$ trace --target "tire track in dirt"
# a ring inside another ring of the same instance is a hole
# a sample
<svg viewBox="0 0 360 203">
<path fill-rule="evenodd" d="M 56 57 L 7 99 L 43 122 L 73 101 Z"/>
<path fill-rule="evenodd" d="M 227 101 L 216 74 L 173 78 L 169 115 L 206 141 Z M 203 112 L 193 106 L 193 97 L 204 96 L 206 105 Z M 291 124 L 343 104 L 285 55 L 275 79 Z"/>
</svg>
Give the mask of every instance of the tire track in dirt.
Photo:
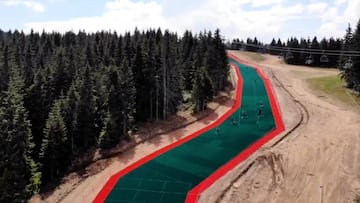
<svg viewBox="0 0 360 203">
<path fill-rule="evenodd" d="M 300 117 L 296 123 L 290 129 L 271 145 L 267 147 L 263 147 L 263 154 L 257 156 L 254 161 L 250 162 L 247 167 L 246 167 L 241 171 L 239 171 L 239 175 L 234 178 L 230 183 L 216 200 L 217 203 L 221 202 L 228 191 L 230 191 L 234 184 L 252 168 L 256 166 L 260 163 L 265 162 L 270 168 L 272 172 L 272 182 L 270 188 L 271 190 L 275 188 L 276 185 L 280 183 L 283 179 L 284 173 L 285 173 L 283 165 L 284 160 L 282 155 L 271 151 L 270 150 L 276 146 L 281 143 L 290 135 L 301 126 L 305 126 L 308 122 L 310 117 L 310 114 L 306 106 L 295 97 L 276 76 L 271 68 L 266 68 L 268 69 L 264 69 L 274 80 L 272 81 L 277 83 L 275 84 L 286 93 L 290 99 L 294 102 L 298 112 L 300 113 Z M 255 183 L 254 187 L 257 187 L 258 183 Z"/>
<path fill-rule="evenodd" d="M 300 113 L 300 118 L 299 120 L 294 127 L 293 127 L 284 135 L 274 143 L 270 146 L 272 147 L 274 147 L 277 145 L 285 139 L 292 133 L 302 125 L 302 124 L 305 125 L 308 123 L 310 116 L 310 114 L 308 110 L 304 104 L 297 99 L 296 98 L 284 85 L 276 76 L 271 68 L 267 68 L 270 72 L 271 76 L 276 82 L 279 87 L 286 92 L 291 99 L 295 102 L 297 108 Z"/>
</svg>

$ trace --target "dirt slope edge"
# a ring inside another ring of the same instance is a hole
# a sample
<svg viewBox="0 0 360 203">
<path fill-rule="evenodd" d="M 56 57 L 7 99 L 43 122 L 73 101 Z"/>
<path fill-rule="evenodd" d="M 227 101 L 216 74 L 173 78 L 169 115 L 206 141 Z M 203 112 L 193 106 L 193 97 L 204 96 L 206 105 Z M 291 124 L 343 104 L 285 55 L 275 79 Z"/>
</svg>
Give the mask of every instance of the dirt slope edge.
<svg viewBox="0 0 360 203">
<path fill-rule="evenodd" d="M 360 193 L 360 151 L 358 147 L 360 143 L 360 119 L 359 112 L 354 108 L 335 103 L 325 95 L 313 91 L 307 86 L 306 78 L 338 74 L 337 70 L 320 69 L 295 66 L 289 66 L 283 63 L 275 56 L 264 55 L 265 59 L 260 64 L 270 77 L 273 73 L 276 80 L 294 96 L 288 99 L 302 104 L 308 111 L 300 113 L 306 117 L 300 126 L 275 146 L 270 146 L 262 150 L 263 155 L 257 156 L 247 171 L 239 178 L 235 179 L 221 197 L 213 200 L 220 202 L 267 202 L 297 202 L 301 203 L 314 202 L 343 202 L 352 203 L 355 195 Z M 292 116 L 288 112 L 279 98 L 284 120 L 290 120 Z M 241 58 L 246 59 L 241 52 L 233 52 Z M 275 84 L 276 92 L 281 94 L 281 89 Z M 294 106 L 288 110 L 294 110 Z"/>
</svg>

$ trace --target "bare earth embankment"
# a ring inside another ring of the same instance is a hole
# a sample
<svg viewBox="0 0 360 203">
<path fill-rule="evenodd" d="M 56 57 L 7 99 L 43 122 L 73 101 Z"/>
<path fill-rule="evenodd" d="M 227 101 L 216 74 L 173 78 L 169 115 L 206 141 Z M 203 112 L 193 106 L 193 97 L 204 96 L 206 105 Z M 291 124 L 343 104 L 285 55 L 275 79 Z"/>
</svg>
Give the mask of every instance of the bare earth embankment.
<svg viewBox="0 0 360 203">
<path fill-rule="evenodd" d="M 105 159 L 101 159 L 89 165 L 82 170 L 74 172 L 64 177 L 61 184 L 56 187 L 53 191 L 42 195 L 43 202 L 55 203 L 56 202 L 65 202 L 72 203 L 91 202 L 102 188 L 110 177 L 112 175 L 147 155 L 191 134 L 215 121 L 231 108 L 234 102 L 233 98 L 235 95 L 234 90 L 221 93 L 215 100 L 208 105 L 209 109 L 205 112 L 193 116 L 186 112 L 180 112 L 175 117 L 163 122 L 150 124 L 151 123 L 143 124 L 139 133 L 134 135 L 131 143 L 122 144 L 116 149 L 112 151 L 123 151 L 110 158 Z M 234 70 L 231 70 L 230 78 L 233 88 L 236 84 L 236 74 Z M 161 134 L 160 132 L 174 127 L 186 125 L 176 130 Z M 122 150 L 126 148 L 128 150 Z M 98 156 L 96 153 L 94 156 Z"/>
<path fill-rule="evenodd" d="M 352 202 L 356 194 L 360 194 L 360 118 L 359 107 L 349 106 L 336 100 L 325 94 L 310 89 L 306 79 L 313 77 L 328 76 L 338 74 L 337 70 L 312 68 L 296 66 L 288 66 L 275 56 L 264 55 L 265 59 L 258 62 L 264 71 L 272 81 L 281 109 L 287 132 L 280 135 L 232 172 L 237 174 L 238 178 L 228 178 L 228 182 L 232 181 L 231 185 L 222 191 L 220 196 L 213 197 L 212 201 L 251 203 L 257 202 L 312 203 L 322 202 L 327 203 Z M 230 52 L 242 59 L 254 62 L 255 58 L 241 52 Z M 246 173 L 240 174 L 246 168 Z"/>
</svg>

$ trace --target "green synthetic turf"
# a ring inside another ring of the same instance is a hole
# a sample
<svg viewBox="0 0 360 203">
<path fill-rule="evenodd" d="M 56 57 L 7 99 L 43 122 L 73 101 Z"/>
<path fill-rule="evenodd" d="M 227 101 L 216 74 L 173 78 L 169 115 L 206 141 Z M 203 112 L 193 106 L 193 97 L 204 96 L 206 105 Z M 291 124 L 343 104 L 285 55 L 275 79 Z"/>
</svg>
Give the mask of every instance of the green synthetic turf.
<svg viewBox="0 0 360 203">
<path fill-rule="evenodd" d="M 124 176 L 118 181 L 106 200 L 106 202 L 130 202 L 128 203 L 152 202 L 157 203 L 164 202 L 169 203 L 184 202 L 189 191 L 203 180 L 246 148 L 275 127 L 275 123 L 263 81 L 259 76 L 255 69 L 242 65 L 230 59 L 230 61 L 238 65 L 243 79 L 242 100 L 240 109 L 239 109 L 219 126 L 219 134 L 216 129 L 212 129 L 201 135 L 157 157 Z M 263 103 L 263 117 L 258 119 L 257 112 L 261 100 Z M 248 119 L 242 119 L 241 115 L 242 110 L 247 111 Z M 238 120 L 240 117 L 240 122 L 234 125 L 234 119 Z"/>
</svg>

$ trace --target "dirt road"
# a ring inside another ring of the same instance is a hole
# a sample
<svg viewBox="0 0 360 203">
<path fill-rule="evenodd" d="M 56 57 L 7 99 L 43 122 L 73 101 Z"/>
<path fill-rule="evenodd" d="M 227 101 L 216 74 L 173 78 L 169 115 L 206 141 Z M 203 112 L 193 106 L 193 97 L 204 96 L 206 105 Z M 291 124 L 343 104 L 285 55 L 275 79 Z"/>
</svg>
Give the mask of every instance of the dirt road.
<svg viewBox="0 0 360 203">
<path fill-rule="evenodd" d="M 283 133 L 288 135 L 279 141 L 275 140 L 257 153 L 245 163 L 243 167 L 239 167 L 235 173 L 240 174 L 246 165 L 250 165 L 245 173 L 236 178 L 229 187 L 221 192 L 221 197 L 213 197 L 212 201 L 223 202 L 239 202 L 244 203 L 253 202 L 316 203 L 321 202 L 325 203 L 353 202 L 355 195 L 360 193 L 360 113 L 355 109 L 335 101 L 327 96 L 309 89 L 305 79 L 313 77 L 338 74 L 337 70 L 319 69 L 285 65 L 277 57 L 265 55 L 265 60 L 259 63 L 264 71 L 272 81 L 279 101 L 287 131 L 296 128 L 290 133 Z M 243 60 L 253 61 L 250 57 L 239 52 L 231 52 Z M 282 134 L 277 138 L 281 139 Z"/>
</svg>

